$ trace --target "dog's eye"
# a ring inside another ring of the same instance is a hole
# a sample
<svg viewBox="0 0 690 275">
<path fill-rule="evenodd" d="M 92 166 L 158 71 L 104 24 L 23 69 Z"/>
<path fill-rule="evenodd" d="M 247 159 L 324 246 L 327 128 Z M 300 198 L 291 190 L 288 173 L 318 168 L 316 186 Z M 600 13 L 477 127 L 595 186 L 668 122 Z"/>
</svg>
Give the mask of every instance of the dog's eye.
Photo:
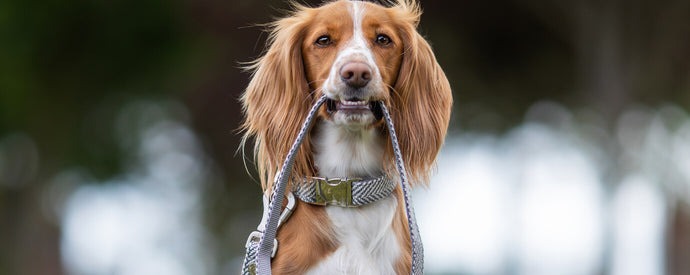
<svg viewBox="0 0 690 275">
<path fill-rule="evenodd" d="M 387 35 L 379 34 L 376 39 L 376 43 L 382 46 L 386 46 L 390 44 L 391 43 L 391 39 Z"/>
<path fill-rule="evenodd" d="M 332 44 L 332 41 L 330 36 L 328 35 L 324 35 L 317 38 L 317 40 L 315 42 L 316 45 L 322 47 L 326 47 Z"/>
</svg>

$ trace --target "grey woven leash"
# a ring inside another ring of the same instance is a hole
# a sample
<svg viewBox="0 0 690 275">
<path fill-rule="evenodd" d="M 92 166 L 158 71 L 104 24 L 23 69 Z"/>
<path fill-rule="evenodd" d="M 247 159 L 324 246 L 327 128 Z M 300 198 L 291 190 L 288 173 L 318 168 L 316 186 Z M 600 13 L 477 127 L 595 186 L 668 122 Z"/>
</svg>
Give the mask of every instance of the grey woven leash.
<svg viewBox="0 0 690 275">
<path fill-rule="evenodd" d="M 404 195 L 404 199 L 411 242 L 412 250 L 412 259 L 411 274 L 416 275 L 423 274 L 424 258 L 424 254 L 423 247 L 412 202 L 411 193 L 403 160 L 396 133 L 394 127 L 393 122 L 388 110 L 383 102 L 381 102 L 380 106 L 387 124 L 395 155 L 397 169 L 401 178 L 401 184 Z"/>
<path fill-rule="evenodd" d="M 257 274 L 264 275 L 271 275 L 271 258 L 273 245 L 276 234 L 279 218 L 289 176 L 296 156 L 296 152 L 303 141 L 313 122 L 314 116 L 318 109 L 325 101 L 328 98 L 324 95 L 318 99 L 311 109 L 297 137 L 287 155 L 282 167 L 277 181 L 274 185 L 269 207 L 268 221 L 264 229 L 259 246 L 257 258 Z"/>
<path fill-rule="evenodd" d="M 396 186 L 396 182 L 384 175 L 374 178 L 360 180 L 338 179 L 331 179 L 312 177 L 306 179 L 297 185 L 293 191 L 294 195 L 304 202 L 320 205 L 335 205 L 343 207 L 355 207 L 364 205 L 375 202 L 390 195 Z M 328 194 L 322 190 L 326 187 L 343 190 L 342 194 Z M 334 183 L 339 185 L 333 187 Z"/>
<path fill-rule="evenodd" d="M 274 186 L 268 213 L 268 221 L 262 231 L 261 238 L 258 248 L 258 254 L 256 257 L 257 264 L 256 269 L 258 275 L 271 275 L 271 256 L 282 204 L 286 189 L 288 178 L 295 160 L 296 152 L 303 141 L 312 124 L 315 114 L 318 109 L 325 101 L 328 98 L 324 95 L 318 99 L 311 109 L 296 139 L 287 155 L 277 180 Z M 418 275 L 423 274 L 423 252 L 422 243 L 412 205 L 410 189 L 401 153 L 390 114 L 382 101 L 381 106 L 389 131 L 393 146 L 396 162 L 396 166 L 401 178 L 401 184 L 404 195 L 405 206 L 408 222 L 412 247 L 412 262 L 411 275 Z M 247 254 L 247 259 L 251 256 Z"/>
</svg>

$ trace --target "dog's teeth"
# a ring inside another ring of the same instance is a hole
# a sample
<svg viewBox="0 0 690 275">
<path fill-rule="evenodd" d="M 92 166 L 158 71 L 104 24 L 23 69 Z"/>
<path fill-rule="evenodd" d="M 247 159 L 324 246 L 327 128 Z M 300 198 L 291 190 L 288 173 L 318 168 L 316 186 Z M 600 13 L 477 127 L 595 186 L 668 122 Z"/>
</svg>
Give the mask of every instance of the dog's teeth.
<svg viewBox="0 0 690 275">
<path fill-rule="evenodd" d="M 366 101 L 341 101 L 341 104 L 355 106 L 359 106 L 368 104 L 368 102 Z"/>
</svg>

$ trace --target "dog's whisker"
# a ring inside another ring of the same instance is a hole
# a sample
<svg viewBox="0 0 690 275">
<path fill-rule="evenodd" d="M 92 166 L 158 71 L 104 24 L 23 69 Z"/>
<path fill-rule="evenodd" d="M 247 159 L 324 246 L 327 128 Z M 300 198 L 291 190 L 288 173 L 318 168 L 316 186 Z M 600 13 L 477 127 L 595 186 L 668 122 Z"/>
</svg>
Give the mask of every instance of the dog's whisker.
<svg viewBox="0 0 690 275">
<path fill-rule="evenodd" d="M 308 81 L 308 85 L 310 85 L 319 81 L 324 81 L 324 83 L 327 79 L 327 78 L 325 79 L 316 79 L 309 82 Z"/>
</svg>

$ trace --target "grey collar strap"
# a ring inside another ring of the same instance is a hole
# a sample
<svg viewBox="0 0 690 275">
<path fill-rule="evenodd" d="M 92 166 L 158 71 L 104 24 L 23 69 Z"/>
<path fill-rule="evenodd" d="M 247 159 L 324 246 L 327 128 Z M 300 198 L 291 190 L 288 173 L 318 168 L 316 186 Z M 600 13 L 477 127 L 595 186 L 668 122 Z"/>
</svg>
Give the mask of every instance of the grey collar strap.
<svg viewBox="0 0 690 275">
<path fill-rule="evenodd" d="M 302 182 L 297 184 L 293 192 L 295 196 L 304 202 L 317 205 L 327 205 L 345 207 L 356 207 L 377 201 L 390 195 L 396 186 L 396 182 L 385 176 L 380 176 L 376 178 L 364 179 L 333 178 L 311 177 L 307 178 Z"/>
<path fill-rule="evenodd" d="M 273 251 L 277 228 L 281 214 L 281 208 L 286 191 L 287 182 L 295 160 L 297 150 L 304 140 L 313 122 L 316 113 L 318 109 L 326 100 L 326 95 L 320 97 L 312 107 L 299 133 L 287 155 L 274 186 L 268 210 L 267 218 L 267 222 L 260 235 L 260 242 L 255 242 L 248 248 L 248 252 L 253 249 L 258 249 L 254 263 L 248 264 L 255 268 L 248 268 L 260 275 L 271 275 L 271 256 Z M 406 212 L 412 249 L 411 275 L 417 275 L 423 274 L 423 249 L 414 211 L 412 204 L 410 187 L 407 176 L 392 119 L 383 101 L 380 105 L 385 119 L 393 147 L 396 164 L 404 197 L 404 204 Z M 245 262 L 247 262 L 249 257 L 245 257 Z"/>
</svg>

